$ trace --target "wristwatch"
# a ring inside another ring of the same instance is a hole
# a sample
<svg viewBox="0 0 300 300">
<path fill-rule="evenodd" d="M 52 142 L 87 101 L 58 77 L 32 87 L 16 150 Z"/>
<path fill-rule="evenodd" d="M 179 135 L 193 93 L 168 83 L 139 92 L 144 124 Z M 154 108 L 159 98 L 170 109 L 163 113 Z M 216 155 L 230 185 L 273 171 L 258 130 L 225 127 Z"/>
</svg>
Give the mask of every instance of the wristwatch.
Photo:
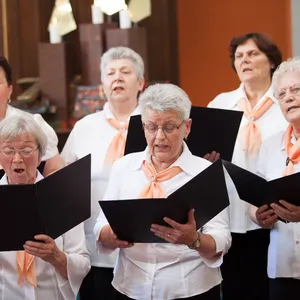
<svg viewBox="0 0 300 300">
<path fill-rule="evenodd" d="M 189 246 L 190 249 L 194 249 L 197 250 L 200 246 L 200 233 L 201 232 L 197 231 L 197 238 L 193 243 L 191 246 Z"/>
</svg>

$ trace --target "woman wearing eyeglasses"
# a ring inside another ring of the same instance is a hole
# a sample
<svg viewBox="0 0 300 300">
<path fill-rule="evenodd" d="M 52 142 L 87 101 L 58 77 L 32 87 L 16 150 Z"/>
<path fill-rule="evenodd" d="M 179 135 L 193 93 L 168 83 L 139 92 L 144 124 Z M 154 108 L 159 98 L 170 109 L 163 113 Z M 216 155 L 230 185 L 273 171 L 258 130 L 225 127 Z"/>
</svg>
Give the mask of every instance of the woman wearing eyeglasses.
<svg viewBox="0 0 300 300">
<path fill-rule="evenodd" d="M 112 283 L 116 291 L 116 299 L 177 299 L 220 300 L 220 284 L 222 280 L 219 268 L 222 262 L 223 256 L 230 247 L 231 240 L 228 215 L 228 210 L 226 209 L 206 224 L 201 231 L 196 226 L 193 210 L 189 211 L 187 224 L 180 224 L 167 218 L 165 220 L 171 227 L 160 226 L 153 224 L 150 230 L 164 241 L 159 244 L 142 244 L 132 245 L 125 241 L 119 240 L 110 227 L 103 213 L 99 215 L 94 231 L 97 239 L 100 244 L 99 251 L 105 249 L 104 253 L 112 253 L 115 249 L 120 248 L 118 259 L 114 272 L 114 278 Z M 178 87 L 171 84 L 157 84 L 150 87 L 140 96 L 139 101 L 146 140 L 148 146 L 145 151 L 131 154 L 122 158 L 114 164 L 107 191 L 104 198 L 117 200 L 143 198 L 166 197 L 209 166 L 210 162 L 202 158 L 192 155 L 184 141 L 190 133 L 192 121 L 190 117 L 191 103 L 187 95 Z"/>
<path fill-rule="evenodd" d="M 280 201 L 282 206 L 273 203 L 270 208 L 266 205 L 259 208 L 252 207 L 251 212 L 252 219 L 263 228 L 271 229 L 269 250 L 268 253 L 268 275 L 270 279 L 270 300 L 275 300 L 296 299 L 300 293 L 300 206 L 296 206 L 289 203 L 284 200 Z M 259 158 L 258 173 L 266 179 L 270 180 L 300 172 L 300 73 L 300 58 L 296 58 L 283 62 L 275 72 L 273 76 L 273 83 L 283 116 L 289 123 L 287 130 L 281 132 L 265 141 L 262 146 Z M 287 222 L 278 221 L 278 218 L 282 219 Z"/>
<path fill-rule="evenodd" d="M 84 235 L 83 224 L 80 224 L 54 240 L 50 237 L 43 234 L 39 234 L 34 237 L 36 241 L 26 241 L 24 245 L 24 251 L 10 251 L 0 252 L 0 299 L 25 300 L 75 300 L 83 279 L 90 269 L 90 264 L 89 255 L 85 245 L 85 239 Z M 24 116 L 14 116 L 7 118 L 0 123 L 0 163 L 4 169 L 5 174 L 0 181 L 0 185 L 21 184 L 32 184 L 44 178 L 37 169 L 42 157 L 45 155 L 47 144 L 47 137 L 35 121 L 32 115 L 24 113 Z M 14 224 L 21 227 L 24 224 Z M 29 199 L 23 199 L 25 202 Z"/>
<path fill-rule="evenodd" d="M 268 37 L 259 33 L 249 33 L 231 39 L 229 50 L 232 68 L 238 76 L 241 83 L 240 87 L 233 91 L 220 94 L 210 103 L 208 107 L 244 111 L 240 129 L 234 151 L 232 162 L 237 165 L 254 173 L 257 171 L 258 155 L 261 143 L 267 138 L 287 128 L 287 122 L 282 116 L 278 102 L 274 96 L 274 90 L 271 83 L 273 73 L 282 60 L 282 55 L 276 44 Z M 249 204 L 240 200 L 237 191 L 230 204 L 230 221 L 232 236 L 232 246 L 229 252 L 224 258 L 224 262 L 221 268 L 223 277 L 222 290 L 224 300 L 240 299 L 245 300 L 263 300 L 268 299 L 267 252 L 269 241 L 269 230 L 263 230 L 252 221 L 249 214 Z"/>
</svg>

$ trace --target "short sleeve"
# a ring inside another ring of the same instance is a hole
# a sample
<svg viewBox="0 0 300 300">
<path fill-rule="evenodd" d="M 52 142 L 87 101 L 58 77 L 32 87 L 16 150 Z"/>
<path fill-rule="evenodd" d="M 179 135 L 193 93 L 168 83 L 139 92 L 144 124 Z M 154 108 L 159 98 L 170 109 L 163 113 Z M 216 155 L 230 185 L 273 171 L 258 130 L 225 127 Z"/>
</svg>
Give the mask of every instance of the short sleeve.
<svg viewBox="0 0 300 300">
<path fill-rule="evenodd" d="M 53 128 L 44 120 L 40 114 L 34 114 L 33 116 L 35 121 L 36 121 L 45 134 L 47 138 L 47 145 L 46 154 L 42 157 L 42 161 L 45 161 L 52 158 L 58 154 L 58 147 L 57 149 L 58 143 L 58 138 Z"/>
</svg>

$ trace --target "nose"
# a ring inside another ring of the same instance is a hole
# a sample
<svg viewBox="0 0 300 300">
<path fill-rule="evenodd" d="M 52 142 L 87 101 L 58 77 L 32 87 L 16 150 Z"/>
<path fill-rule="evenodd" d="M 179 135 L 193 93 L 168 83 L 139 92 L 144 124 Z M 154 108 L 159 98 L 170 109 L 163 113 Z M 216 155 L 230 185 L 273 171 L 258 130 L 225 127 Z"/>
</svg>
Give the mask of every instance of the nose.
<svg viewBox="0 0 300 300">
<path fill-rule="evenodd" d="M 164 139 L 165 138 L 165 134 L 163 130 L 161 129 L 163 128 L 158 128 L 158 130 L 156 134 L 156 138 L 159 139 Z"/>
<path fill-rule="evenodd" d="M 18 153 L 20 152 L 15 152 L 15 153 L 13 157 L 13 162 L 19 162 L 23 160 L 22 156 Z"/>
<path fill-rule="evenodd" d="M 118 80 L 122 81 L 123 79 L 123 77 L 122 72 L 117 71 L 116 73 L 115 71 L 115 76 L 114 77 L 115 81 L 120 81 Z"/>
</svg>

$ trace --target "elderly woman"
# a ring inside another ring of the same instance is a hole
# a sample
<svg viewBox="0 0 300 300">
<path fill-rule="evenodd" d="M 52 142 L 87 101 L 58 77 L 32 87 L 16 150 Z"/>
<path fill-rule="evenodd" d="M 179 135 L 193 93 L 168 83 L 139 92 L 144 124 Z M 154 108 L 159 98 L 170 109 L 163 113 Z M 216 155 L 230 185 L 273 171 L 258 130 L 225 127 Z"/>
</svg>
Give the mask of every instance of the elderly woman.
<svg viewBox="0 0 300 300">
<path fill-rule="evenodd" d="M 26 300 L 43 300 L 47 299 L 56 300 L 75 300 L 82 281 L 84 277 L 88 272 L 90 268 L 89 256 L 85 246 L 85 240 L 84 236 L 83 225 L 81 224 L 54 240 L 49 236 L 41 234 L 34 236 L 35 241 L 27 241 L 24 245 L 24 251 L 20 251 L 0 252 L 0 299 Z M 0 184 L 32 184 L 42 179 L 42 175 L 36 170 L 39 164 L 46 151 L 47 145 L 47 138 L 40 127 L 31 115 L 25 114 L 22 116 L 15 116 L 7 118 L 0 123 L 0 164 L 4 167 L 5 174 L 1 180 Z"/>
<path fill-rule="evenodd" d="M 144 64 L 142 59 L 139 54 L 128 48 L 124 47 L 116 47 L 108 50 L 101 58 L 101 78 L 105 95 L 108 101 L 104 106 L 103 111 L 89 115 L 77 122 L 69 137 L 65 146 L 62 152 L 62 156 L 66 163 L 69 164 L 90 153 L 92 154 L 92 176 L 91 217 L 85 223 L 85 233 L 87 246 L 91 256 L 91 262 L 92 266 L 91 270 L 85 279 L 80 290 L 80 300 L 103 299 L 103 300 L 112 299 L 113 295 L 113 290 L 111 283 L 113 276 L 113 269 L 117 255 L 116 253 L 109 256 L 100 256 L 96 253 L 95 244 L 95 238 L 93 234 L 93 228 L 100 211 L 98 201 L 102 199 L 108 183 L 112 162 L 124 155 L 127 130 L 130 116 L 140 114 L 137 97 L 142 90 L 144 85 Z"/>
<path fill-rule="evenodd" d="M 43 175 L 46 176 L 54 172 L 63 167 L 63 163 L 59 155 L 57 147 L 58 143 L 58 139 L 56 134 L 52 128 L 45 122 L 41 115 L 37 114 L 32 115 L 43 131 L 47 137 L 47 147 L 45 153 L 41 159 L 43 163 Z M 24 112 L 8 104 L 11 102 L 10 98 L 13 91 L 12 82 L 12 71 L 10 66 L 7 60 L 2 56 L 0 56 L 0 120 L 12 116 L 22 116 Z"/>
<path fill-rule="evenodd" d="M 266 205 L 259 208 L 251 207 L 251 213 L 252 219 L 262 227 L 267 229 L 271 228 L 270 241 L 268 256 L 268 275 L 270 279 L 270 300 L 276 300 L 295 299 L 300 293 L 300 206 L 293 205 L 284 200 L 280 200 L 281 205 L 275 204 L 271 204 L 271 208 Z M 275 90 L 275 95 L 279 102 L 284 117 L 290 123 L 286 130 L 275 135 L 264 142 L 259 157 L 258 174 L 262 175 L 265 179 L 270 180 L 289 175 L 300 171 L 300 77 L 300 58 L 296 58 L 283 62 L 275 72 L 273 76 L 273 82 Z M 287 222 L 278 221 L 278 217 L 279 217 Z"/>
<path fill-rule="evenodd" d="M 257 169 L 258 152 L 262 141 L 286 128 L 287 124 L 281 113 L 278 102 L 273 95 L 274 91 L 271 81 L 273 73 L 282 60 L 282 55 L 276 44 L 268 37 L 258 33 L 249 33 L 233 38 L 230 43 L 229 49 L 232 68 L 238 76 L 241 82 L 240 87 L 233 91 L 220 94 L 210 103 L 208 107 L 244 111 L 240 129 L 234 151 L 232 162 L 241 167 L 255 173 Z M 221 271 L 224 280 L 222 284 L 223 300 L 241 299 L 245 300 L 250 299 L 263 300 L 268 299 L 268 278 L 266 270 L 267 262 L 267 250 L 269 242 L 269 232 L 260 228 L 251 219 L 248 212 L 250 206 L 245 202 L 240 200 L 237 191 L 230 205 L 230 221 L 232 236 L 232 246 L 229 253 L 225 256 Z"/>
<path fill-rule="evenodd" d="M 94 231 L 100 245 L 99 250 L 108 253 L 120 248 L 119 255 L 114 273 L 113 285 L 116 290 L 116 299 L 177 299 L 181 298 L 190 299 L 219 299 L 221 278 L 219 267 L 222 262 L 223 254 L 230 248 L 231 239 L 229 227 L 228 210 L 226 209 L 206 224 L 202 229 L 197 228 L 192 209 L 188 215 L 188 223 L 180 224 L 168 218 L 163 219 L 172 227 L 160 226 L 156 224 L 151 225 L 151 232 L 164 240 L 162 244 L 139 244 L 133 245 L 119 239 L 112 231 L 103 213 L 99 215 Z M 192 178 L 207 168 L 211 164 L 207 160 L 192 155 L 184 141 L 190 133 L 192 120 L 189 119 L 191 103 L 185 92 L 178 87 L 171 84 L 156 84 L 148 88 L 139 98 L 144 130 L 148 146 L 145 151 L 128 155 L 118 161 L 114 164 L 108 188 L 104 198 L 116 200 L 142 198 L 151 198 L 153 194 L 162 197 L 167 196 L 179 188 Z M 150 183 L 154 175 L 157 180 L 154 185 Z"/>
</svg>

